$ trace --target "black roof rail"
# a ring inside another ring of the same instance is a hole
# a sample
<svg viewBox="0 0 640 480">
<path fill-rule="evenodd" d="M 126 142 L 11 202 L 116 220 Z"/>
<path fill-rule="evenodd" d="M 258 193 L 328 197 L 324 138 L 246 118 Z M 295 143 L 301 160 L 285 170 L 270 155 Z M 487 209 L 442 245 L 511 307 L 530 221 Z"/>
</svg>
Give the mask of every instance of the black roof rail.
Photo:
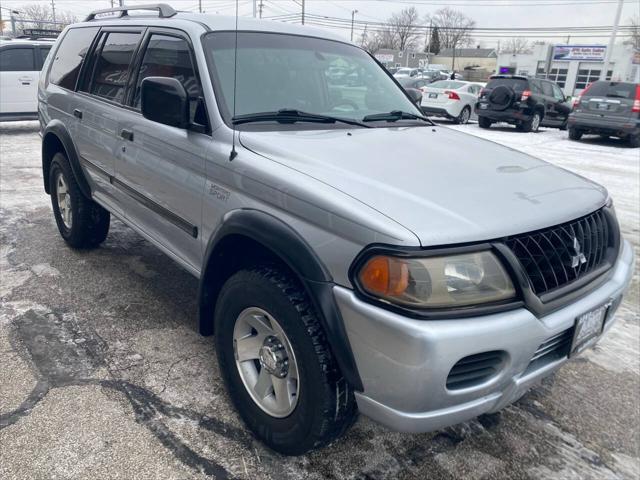
<svg viewBox="0 0 640 480">
<path fill-rule="evenodd" d="M 95 20 L 97 15 L 120 12 L 120 15 L 116 17 L 106 17 L 109 18 L 120 18 L 128 15 L 128 11 L 141 10 L 153 10 L 158 11 L 159 18 L 168 18 L 177 14 L 177 11 L 168 4 L 160 3 L 156 4 L 149 4 L 130 6 L 126 6 L 115 8 L 105 9 L 93 11 L 85 18 L 85 22 Z"/>
</svg>

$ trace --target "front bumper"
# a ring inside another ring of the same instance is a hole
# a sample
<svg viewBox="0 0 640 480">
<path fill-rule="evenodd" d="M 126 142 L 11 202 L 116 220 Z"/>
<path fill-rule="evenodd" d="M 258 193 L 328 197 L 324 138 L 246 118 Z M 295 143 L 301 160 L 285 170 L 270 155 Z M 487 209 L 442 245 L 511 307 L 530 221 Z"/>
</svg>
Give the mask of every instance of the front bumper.
<svg viewBox="0 0 640 480">
<path fill-rule="evenodd" d="M 415 320 L 360 301 L 351 290 L 338 286 L 334 287 L 334 294 L 341 313 L 364 388 L 364 392 L 355 392 L 360 412 L 395 430 L 409 432 L 432 431 L 473 418 L 481 414 L 496 411 L 518 399 L 537 381 L 553 372 L 567 360 L 567 356 L 546 362 L 532 364 L 531 360 L 539 346 L 548 339 L 573 327 L 577 317 L 605 303 L 619 299 L 628 286 L 633 272 L 634 256 L 630 245 L 626 240 L 608 281 L 576 301 L 541 318 L 537 318 L 527 308 L 479 317 L 445 320 Z M 453 366 L 461 359 L 470 355 L 497 350 L 505 352 L 505 361 L 497 374 L 484 383 L 463 389 L 451 390 L 446 387 L 447 378 Z M 605 326 L 606 332 L 614 322 L 612 310 Z"/>
</svg>

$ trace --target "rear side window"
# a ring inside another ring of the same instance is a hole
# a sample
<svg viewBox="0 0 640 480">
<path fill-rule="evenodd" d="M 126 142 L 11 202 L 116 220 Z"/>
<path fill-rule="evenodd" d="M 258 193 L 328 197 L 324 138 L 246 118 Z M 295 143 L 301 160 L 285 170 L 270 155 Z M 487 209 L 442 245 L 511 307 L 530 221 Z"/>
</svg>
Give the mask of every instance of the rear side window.
<svg viewBox="0 0 640 480">
<path fill-rule="evenodd" d="M 601 96 L 614 98 L 635 99 L 636 89 L 636 84 L 631 83 L 611 82 L 594 82 L 589 89 L 582 93 L 583 97 Z"/>
<path fill-rule="evenodd" d="M 113 101 L 118 102 L 122 101 L 129 76 L 129 67 L 141 35 L 140 33 L 127 33 L 113 32 L 108 34 L 101 51 L 97 59 L 91 86 L 91 93 L 100 97 Z"/>
<path fill-rule="evenodd" d="M 7 48 L 0 51 L 0 71 L 8 72 L 15 71 L 36 71 L 34 60 L 33 48 Z"/>
<path fill-rule="evenodd" d="M 98 30 L 97 26 L 90 28 L 77 28 L 69 30 L 62 40 L 54 58 L 49 76 L 50 82 L 59 86 L 70 90 L 74 90 L 75 86 L 82 63 Z"/>
<path fill-rule="evenodd" d="M 182 83 L 189 97 L 192 122 L 201 123 L 196 121 L 196 116 L 199 100 L 202 94 L 200 83 L 197 77 L 192 60 L 190 47 L 187 41 L 183 38 L 159 34 L 153 34 L 150 38 L 138 74 L 134 99 L 134 107 L 140 109 L 141 98 L 140 93 L 140 88 L 143 78 L 155 76 L 176 78 Z"/>
<path fill-rule="evenodd" d="M 39 69 L 41 69 L 45 62 L 47 57 L 50 52 L 51 48 L 51 46 L 40 46 L 38 50 L 39 52 Z"/>
<path fill-rule="evenodd" d="M 542 86 L 543 94 L 547 96 L 553 96 L 553 87 L 551 83 L 543 81 L 542 83 L 541 81 Z"/>
<path fill-rule="evenodd" d="M 528 81 L 524 79 L 510 78 L 494 78 L 496 79 L 491 79 L 487 85 L 486 89 L 493 89 L 499 86 L 505 86 L 513 88 L 514 91 L 518 92 L 522 92 L 528 89 Z"/>
</svg>

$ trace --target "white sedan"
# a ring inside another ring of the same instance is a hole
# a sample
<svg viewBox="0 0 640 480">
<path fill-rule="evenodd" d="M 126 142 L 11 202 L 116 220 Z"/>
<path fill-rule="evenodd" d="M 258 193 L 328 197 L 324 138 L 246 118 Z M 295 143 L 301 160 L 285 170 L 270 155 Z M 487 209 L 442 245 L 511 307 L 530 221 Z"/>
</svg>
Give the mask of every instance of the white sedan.
<svg viewBox="0 0 640 480">
<path fill-rule="evenodd" d="M 421 104 L 421 108 L 425 115 L 443 117 L 451 119 L 460 124 L 464 124 L 468 122 L 479 95 L 482 88 L 482 84 L 455 80 L 440 80 L 421 88 L 423 94 Z"/>
</svg>

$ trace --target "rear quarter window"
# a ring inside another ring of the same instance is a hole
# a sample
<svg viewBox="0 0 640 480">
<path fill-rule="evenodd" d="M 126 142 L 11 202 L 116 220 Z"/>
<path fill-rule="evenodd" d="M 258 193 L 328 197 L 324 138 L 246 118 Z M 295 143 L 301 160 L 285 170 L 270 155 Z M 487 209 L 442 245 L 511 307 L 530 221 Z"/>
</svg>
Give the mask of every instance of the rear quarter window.
<svg viewBox="0 0 640 480">
<path fill-rule="evenodd" d="M 504 78 L 498 78 L 494 79 L 491 79 L 487 85 L 486 89 L 493 89 L 499 86 L 505 86 L 513 88 L 516 92 L 522 92 L 528 89 L 528 81 L 524 79 Z"/>
<path fill-rule="evenodd" d="M 97 27 L 79 28 L 70 29 L 61 41 L 61 45 L 57 48 L 49 75 L 49 81 L 54 84 L 70 90 L 74 90 L 82 63 L 90 48 L 92 42 L 98 31 Z"/>
</svg>

